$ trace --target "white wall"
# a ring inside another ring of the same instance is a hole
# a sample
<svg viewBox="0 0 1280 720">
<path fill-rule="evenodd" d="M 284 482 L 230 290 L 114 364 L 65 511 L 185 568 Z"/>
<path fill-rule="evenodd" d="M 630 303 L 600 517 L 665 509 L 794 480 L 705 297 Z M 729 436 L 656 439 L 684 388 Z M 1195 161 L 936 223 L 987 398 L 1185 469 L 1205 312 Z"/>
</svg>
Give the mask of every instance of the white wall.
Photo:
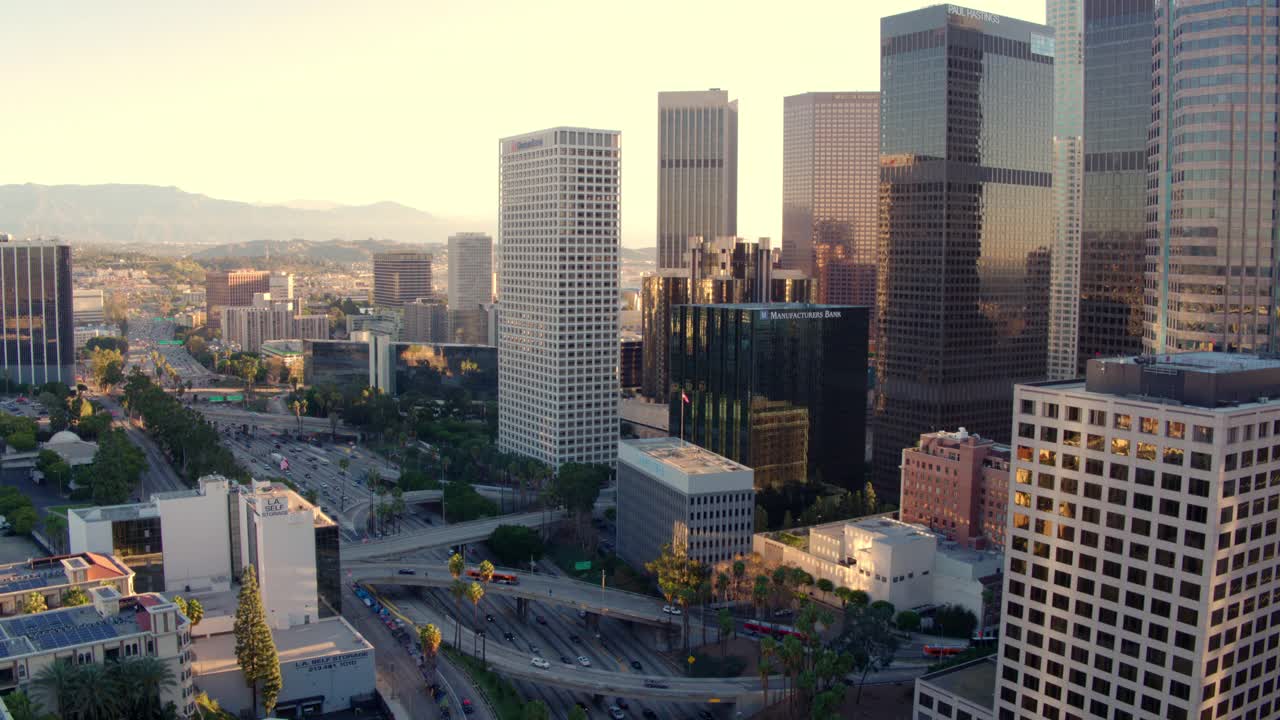
<svg viewBox="0 0 1280 720">
<path fill-rule="evenodd" d="M 196 588 L 223 589 L 229 586 L 231 572 L 230 549 L 230 531 L 227 504 L 226 483 L 210 482 L 205 487 L 206 494 L 192 497 L 160 499 L 157 503 L 161 517 L 161 528 L 164 550 L 165 591 L 172 592 L 184 591 L 186 587 Z"/>
<path fill-rule="evenodd" d="M 73 553 L 94 552 L 112 555 L 114 551 L 112 533 L 112 525 L 111 521 L 87 522 L 83 521 L 76 513 L 68 511 L 69 552 Z"/>
<path fill-rule="evenodd" d="M 349 709 L 351 697 L 372 694 L 375 689 L 374 650 L 368 649 L 337 656 L 296 662 L 285 662 L 281 664 L 283 686 L 277 704 L 320 695 L 325 697 L 323 713 Z M 248 710 L 252 698 L 238 667 L 223 672 L 200 674 L 195 679 L 198 686 L 219 702 L 222 709 L 236 716 L 243 710 Z"/>
<path fill-rule="evenodd" d="M 315 540 L 313 515 L 309 512 L 294 512 L 289 514 L 261 517 L 257 518 L 259 536 L 257 541 L 259 580 L 261 592 L 269 623 L 275 628 L 285 628 L 318 619 L 317 581 L 315 563 Z"/>
</svg>

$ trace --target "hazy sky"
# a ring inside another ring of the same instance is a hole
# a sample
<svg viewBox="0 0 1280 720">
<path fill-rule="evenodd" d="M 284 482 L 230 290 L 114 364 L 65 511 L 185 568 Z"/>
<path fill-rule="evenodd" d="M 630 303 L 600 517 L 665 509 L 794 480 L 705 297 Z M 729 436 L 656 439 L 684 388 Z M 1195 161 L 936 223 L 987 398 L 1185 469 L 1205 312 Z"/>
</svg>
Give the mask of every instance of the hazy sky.
<svg viewBox="0 0 1280 720">
<path fill-rule="evenodd" d="M 739 234 L 780 238 L 782 97 L 806 91 L 877 90 L 879 17 L 926 6 L 919 0 L 792 0 L 786 3 L 631 0 L 620 2 L 419 0 L 399 2 L 201 1 L 49 2 L 0 1 L 0 93 L 6 105 L 0 129 L 0 183 L 139 183 L 167 185 L 226 199 L 272 202 L 306 199 L 356 204 L 392 199 L 443 216 L 473 218 L 479 229 L 494 229 L 497 197 L 497 138 L 556 125 L 578 125 L 623 131 L 623 242 L 631 247 L 655 245 L 656 92 L 721 87 L 740 102 Z M 985 0 L 971 7 L 1043 23 L 1044 3 L 1037 0 Z"/>
</svg>

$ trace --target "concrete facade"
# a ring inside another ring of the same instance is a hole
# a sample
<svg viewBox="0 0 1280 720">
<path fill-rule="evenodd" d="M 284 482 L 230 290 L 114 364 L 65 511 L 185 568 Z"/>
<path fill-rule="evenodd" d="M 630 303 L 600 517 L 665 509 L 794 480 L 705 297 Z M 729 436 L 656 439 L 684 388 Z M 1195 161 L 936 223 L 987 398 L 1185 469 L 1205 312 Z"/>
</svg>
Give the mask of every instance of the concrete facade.
<svg viewBox="0 0 1280 720">
<path fill-rule="evenodd" d="M 923 525 L 966 547 L 1002 547 L 1006 511 L 1009 457 L 1009 448 L 961 429 L 955 433 L 944 431 L 922 434 L 918 446 L 902 450 L 902 500 L 900 517 L 905 522 Z"/>
</svg>

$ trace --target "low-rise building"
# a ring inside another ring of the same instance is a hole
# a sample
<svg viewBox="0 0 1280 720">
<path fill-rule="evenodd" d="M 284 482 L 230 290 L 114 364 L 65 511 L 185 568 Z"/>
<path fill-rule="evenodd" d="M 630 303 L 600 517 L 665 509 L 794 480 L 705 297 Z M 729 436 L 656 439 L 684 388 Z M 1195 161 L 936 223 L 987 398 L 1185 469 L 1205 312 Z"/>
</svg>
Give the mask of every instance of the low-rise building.
<svg viewBox="0 0 1280 720">
<path fill-rule="evenodd" d="M 119 559 L 97 553 L 77 553 L 79 554 L 36 558 L 21 562 L 0 566 L 0 616 L 8 616 L 22 613 L 25 599 L 34 592 L 40 594 L 49 608 L 61 607 L 63 595 L 74 587 L 87 591 L 96 586 L 110 586 L 123 596 L 134 595 L 133 579 L 135 573 Z"/>
<path fill-rule="evenodd" d="M 113 587 L 99 586 L 88 589 L 92 604 L 51 610 L 43 613 L 0 619 L 0 693 L 22 690 L 40 696 L 33 683 L 47 667 L 58 661 L 71 661 L 77 664 L 102 663 L 141 657 L 152 657 L 161 661 L 171 671 L 174 682 L 162 688 L 159 699 L 162 706 L 172 702 L 180 717 L 191 717 L 195 711 L 190 648 L 190 623 L 175 604 L 159 595 L 151 593 L 125 597 Z"/>
<path fill-rule="evenodd" d="M 74 322 L 77 325 L 85 325 L 100 324 L 105 322 L 105 295 L 103 289 L 97 289 L 75 288 L 72 293 Z"/>
<path fill-rule="evenodd" d="M 901 489 L 901 519 L 905 522 L 923 525 L 966 547 L 1003 547 L 1004 527 L 1006 520 L 1010 448 L 969 432 L 962 427 L 956 432 L 935 432 L 922 434 L 917 446 L 902 450 Z"/>
<path fill-rule="evenodd" d="M 998 590 L 1003 557 L 997 553 L 963 548 L 922 526 L 904 523 L 886 516 L 873 516 L 854 520 L 842 521 L 779 532 L 754 535 L 753 548 L 768 566 L 781 565 L 799 567 L 817 579 L 829 579 L 835 586 L 866 591 L 873 601 L 885 600 L 900 609 L 923 608 L 946 604 L 961 605 L 980 619 L 984 611 L 983 590 Z"/>
<path fill-rule="evenodd" d="M 690 558 L 708 565 L 750 553 L 755 509 L 754 473 L 751 469 L 695 445 L 669 437 L 620 441 L 618 452 L 617 527 L 618 555 L 635 568 L 657 558 L 663 545 L 684 546 Z"/>
<path fill-rule="evenodd" d="M 993 703 L 997 672 L 996 657 L 989 656 L 927 674 L 916 679 L 914 687 L 914 711 L 911 716 L 917 720 L 994 720 Z"/>
<path fill-rule="evenodd" d="M 277 363 L 288 370 L 291 377 L 302 378 L 304 373 L 303 341 L 298 338 L 264 341 L 258 350 L 266 363 Z"/>
<path fill-rule="evenodd" d="M 100 323 L 83 325 L 78 324 L 74 327 L 73 332 L 75 348 L 78 351 L 84 348 L 90 339 L 96 337 L 120 337 L 120 331 L 117 325 Z"/>
</svg>

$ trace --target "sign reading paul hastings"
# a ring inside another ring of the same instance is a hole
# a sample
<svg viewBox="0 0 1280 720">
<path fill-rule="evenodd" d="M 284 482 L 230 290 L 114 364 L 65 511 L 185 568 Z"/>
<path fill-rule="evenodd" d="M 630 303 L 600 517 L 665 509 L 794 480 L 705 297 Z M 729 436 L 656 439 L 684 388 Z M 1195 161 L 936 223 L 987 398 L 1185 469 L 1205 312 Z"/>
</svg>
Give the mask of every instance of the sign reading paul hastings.
<svg viewBox="0 0 1280 720">
<path fill-rule="evenodd" d="M 829 309 L 809 310 L 773 310 L 765 309 L 759 311 L 758 317 L 761 321 L 776 320 L 805 320 L 839 318 L 843 317 L 842 311 Z"/>
<path fill-rule="evenodd" d="M 1001 19 L 1000 16 L 991 13 L 953 5 L 948 5 L 947 10 L 948 14 L 973 19 L 992 24 L 999 24 Z"/>
</svg>

